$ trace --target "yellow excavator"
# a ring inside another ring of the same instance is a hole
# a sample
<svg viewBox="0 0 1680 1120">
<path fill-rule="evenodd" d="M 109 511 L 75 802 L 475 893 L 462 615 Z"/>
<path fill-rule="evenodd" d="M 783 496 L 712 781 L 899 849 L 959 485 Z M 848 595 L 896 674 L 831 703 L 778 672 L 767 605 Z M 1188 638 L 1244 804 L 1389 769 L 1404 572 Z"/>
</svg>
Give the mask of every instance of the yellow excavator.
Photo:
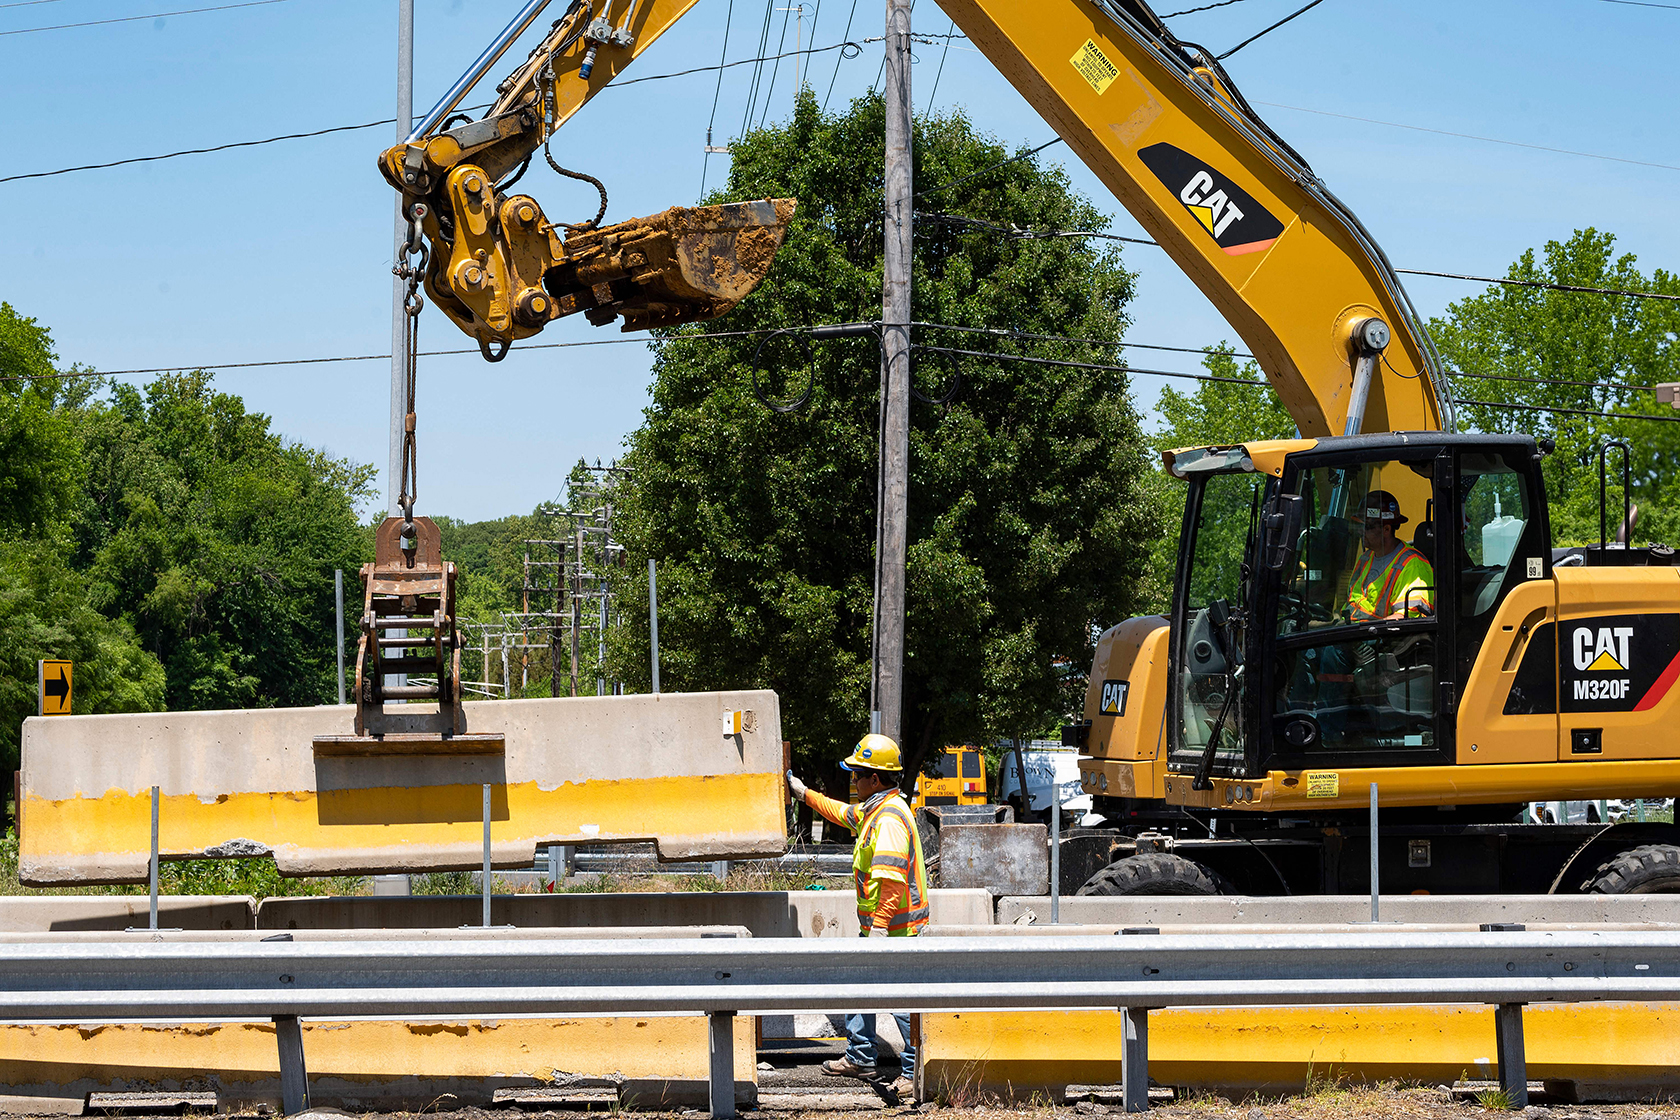
<svg viewBox="0 0 1680 1120">
<path fill-rule="evenodd" d="M 796 208 L 792 199 L 767 199 L 700 207 L 674 207 L 658 214 L 601 226 L 609 202 L 605 184 L 584 172 L 561 166 L 550 150 L 552 136 L 589 100 L 695 4 L 696 0 L 573 0 L 522 63 L 497 85 L 495 101 L 479 119 L 457 111 L 469 92 L 542 14 L 549 0 L 530 0 L 401 143 L 379 154 L 378 169 L 399 194 L 408 229 L 395 271 L 409 282 L 405 309 L 416 318 L 427 298 L 477 343 L 487 361 L 501 361 L 515 341 L 533 336 L 553 320 L 579 313 L 598 327 L 622 318 L 625 332 L 704 320 L 727 313 L 766 276 Z M 455 568 L 443 560 L 440 533 L 432 519 L 414 516 L 416 331 L 407 330 L 407 410 L 398 516 L 387 518 L 377 531 L 375 560 L 360 570 L 365 598 L 356 664 L 355 735 L 335 737 L 335 750 L 372 750 L 382 743 L 415 751 L 429 745 L 471 749 L 461 709 L 460 644 L 455 622 Z M 595 186 L 600 209 L 588 220 L 568 224 L 547 218 L 534 196 L 513 191 L 539 151 L 557 174 Z M 437 710 L 419 716 L 409 701 L 436 701 Z"/>
<path fill-rule="evenodd" d="M 1064 741 L 1080 746 L 1082 784 L 1108 827 L 1074 832 L 1062 862 L 1087 894 L 1366 892 L 1371 887 L 1370 812 L 1380 802 L 1380 885 L 1383 892 L 1680 892 L 1680 846 L 1671 823 L 1525 824 L 1530 802 L 1671 797 L 1680 791 L 1680 748 L 1662 731 L 1680 716 L 1680 570 L 1672 550 L 1611 545 L 1553 549 L 1538 444 L 1528 436 L 1455 433 L 1450 387 L 1423 325 L 1379 246 L 1301 157 L 1260 119 L 1210 51 L 1180 40 L 1139 0 L 941 0 L 941 6 L 1226 316 L 1297 423 L 1300 438 L 1168 451 L 1163 466 L 1187 487 L 1171 616 L 1129 619 L 1100 635 L 1081 719 L 1064 728 Z M 1405 565 L 1401 598 L 1391 576 Z"/>
</svg>

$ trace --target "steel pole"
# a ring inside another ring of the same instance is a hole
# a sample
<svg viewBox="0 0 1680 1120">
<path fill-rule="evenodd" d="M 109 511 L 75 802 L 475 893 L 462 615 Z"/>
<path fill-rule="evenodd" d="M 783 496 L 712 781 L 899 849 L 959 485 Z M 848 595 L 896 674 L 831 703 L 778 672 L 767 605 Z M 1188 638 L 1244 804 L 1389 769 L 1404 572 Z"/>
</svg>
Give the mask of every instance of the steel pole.
<svg viewBox="0 0 1680 1120">
<path fill-rule="evenodd" d="M 1371 903 L 1371 922 L 1376 923 L 1379 919 L 1379 865 L 1378 842 L 1378 813 L 1379 809 L 1378 784 L 1373 782 L 1369 788 L 1369 848 Z"/>
<path fill-rule="evenodd" d="M 887 0 L 885 36 L 885 186 L 880 474 L 877 555 L 878 567 L 874 654 L 874 709 L 880 713 L 879 731 L 897 741 L 902 731 L 909 426 L 909 325 L 911 318 L 912 217 L 911 0 Z"/>
<path fill-rule="evenodd" d="M 344 625 L 343 574 L 342 570 L 335 569 L 335 638 L 337 669 L 337 700 L 339 705 L 344 705 L 346 701 L 346 692 L 344 650 Z"/>
<path fill-rule="evenodd" d="M 651 653 L 652 693 L 657 695 L 660 691 L 658 620 L 656 561 L 651 557 L 648 563 L 650 617 L 650 639 Z"/>
</svg>

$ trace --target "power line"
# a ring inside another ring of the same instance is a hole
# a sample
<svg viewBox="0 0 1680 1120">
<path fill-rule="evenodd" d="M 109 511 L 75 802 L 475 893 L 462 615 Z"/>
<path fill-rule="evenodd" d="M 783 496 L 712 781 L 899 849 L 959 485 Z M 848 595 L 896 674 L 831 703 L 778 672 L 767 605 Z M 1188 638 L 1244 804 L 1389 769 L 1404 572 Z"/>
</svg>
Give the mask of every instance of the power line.
<svg viewBox="0 0 1680 1120">
<path fill-rule="evenodd" d="M 1674 10 L 1680 10 L 1680 5 L 1649 2 L 1649 0 L 1600 0 L 1605 2 L 1636 6 Z"/>
<path fill-rule="evenodd" d="M 175 16 L 212 12 L 282 3 L 289 0 L 245 0 L 245 2 L 201 8 L 80 22 L 5 31 L 0 31 L 0 36 L 8 36 L 67 29 L 158 19 Z"/>
<path fill-rule="evenodd" d="M 738 60 L 720 65 L 706 66 L 618 81 L 602 88 L 603 92 L 642 82 L 662 80 L 699 73 L 711 72 L 756 63 L 762 63 L 790 57 L 840 50 L 845 58 L 856 57 L 861 51 L 860 41 L 842 41 L 820 48 L 806 48 L 795 51 Z M 880 39 L 864 39 L 864 43 L 878 41 Z M 848 48 L 852 49 L 852 54 L 845 53 Z"/>
<path fill-rule="evenodd" d="M 1062 142 L 1062 138 L 1057 136 L 1033 149 L 1005 158 L 987 166 L 934 187 L 915 192 L 914 198 L 920 198 L 938 193 L 1013 162 L 1025 159 L 1055 144 Z"/>
<path fill-rule="evenodd" d="M 1592 416 L 1611 419 L 1622 419 L 1680 423 L 1680 416 L 1669 416 L 1612 412 L 1608 411 L 1499 402 L 1488 402 L 1455 398 L 1456 404 L 1535 412 Z"/>
<path fill-rule="evenodd" d="M 1221 61 L 1236 53 L 1248 45 L 1279 28 L 1323 2 L 1323 0 L 1311 0 L 1307 4 L 1280 20 L 1244 40 L 1225 52 L 1216 57 Z"/>
<path fill-rule="evenodd" d="M 1158 18 L 1164 19 L 1210 10 L 1241 2 L 1243 0 L 1218 0 L 1218 2 L 1162 15 Z"/>
<path fill-rule="evenodd" d="M 1395 269 L 1396 272 L 1412 275 L 1418 275 L 1558 291 L 1596 294 L 1680 302 L 1680 294 L 1646 292 L 1506 278 L 1487 277 L 1410 269 Z"/>
<path fill-rule="evenodd" d="M 1056 238 L 1099 238 L 1147 246 L 1160 247 L 1157 241 L 1093 231 L 1046 229 L 1029 229 L 1011 225 L 1007 226 L 959 215 L 917 211 L 915 217 L 919 220 L 970 227 L 1019 240 L 1036 240 Z M 1397 273 L 1548 290 L 1680 302 L 1680 294 L 1637 291 L 1590 286 L 1402 268 L 1395 268 Z"/>
<path fill-rule="evenodd" d="M 1463 133 L 1408 124 L 1380 120 L 1272 102 L 1256 101 L 1255 104 L 1295 111 L 1378 125 L 1547 152 L 1655 168 L 1680 171 L 1680 166 L 1593 153 Z"/>
<path fill-rule="evenodd" d="M 706 136 L 706 150 L 704 154 L 700 197 L 704 198 L 707 171 L 712 147 L 713 127 L 721 92 L 721 84 L 723 76 L 722 64 L 727 61 L 727 49 L 732 18 L 733 0 L 729 0 L 722 45 L 717 81 Z"/>
<path fill-rule="evenodd" d="M 823 104 L 823 110 L 825 113 L 837 77 L 840 64 L 844 56 L 836 59 L 836 64 Z M 843 33 L 843 39 L 849 36 L 850 29 L 856 12 L 857 0 L 853 0 L 845 31 Z"/>
<path fill-rule="evenodd" d="M 163 160 L 189 155 L 210 153 L 233 149 L 258 146 L 289 140 L 316 137 L 333 133 L 360 130 L 395 124 L 394 118 L 360 124 L 334 127 L 312 131 L 275 136 L 257 140 L 233 142 L 209 147 L 183 150 L 155 155 L 129 158 L 98 164 L 77 166 L 42 172 L 27 173 L 0 177 L 0 183 L 61 175 L 75 172 L 111 168 L 125 165 Z"/>
</svg>

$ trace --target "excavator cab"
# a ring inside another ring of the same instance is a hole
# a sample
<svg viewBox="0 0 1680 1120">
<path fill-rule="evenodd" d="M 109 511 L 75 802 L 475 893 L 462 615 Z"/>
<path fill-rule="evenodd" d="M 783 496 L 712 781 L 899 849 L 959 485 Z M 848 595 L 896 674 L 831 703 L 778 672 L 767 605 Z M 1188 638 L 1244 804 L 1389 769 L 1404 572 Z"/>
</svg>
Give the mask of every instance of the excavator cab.
<svg viewBox="0 0 1680 1120">
<path fill-rule="evenodd" d="M 1272 442 L 1167 453 L 1168 469 L 1189 483 L 1169 644 L 1168 773 L 1190 777 L 1191 792 L 1206 792 L 1213 778 L 1254 779 L 1275 771 L 1442 765 L 1456 760 L 1458 703 L 1499 606 L 1524 582 L 1549 578 L 1549 535 L 1536 447 L 1528 437 L 1393 434 Z"/>
</svg>

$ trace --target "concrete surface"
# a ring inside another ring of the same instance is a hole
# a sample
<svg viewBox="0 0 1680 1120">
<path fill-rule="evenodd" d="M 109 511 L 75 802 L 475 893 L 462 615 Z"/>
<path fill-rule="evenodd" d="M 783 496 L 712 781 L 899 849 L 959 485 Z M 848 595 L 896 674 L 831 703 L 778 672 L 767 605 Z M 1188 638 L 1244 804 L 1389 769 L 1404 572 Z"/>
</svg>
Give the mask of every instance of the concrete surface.
<svg viewBox="0 0 1680 1120">
<path fill-rule="evenodd" d="M 164 858 L 273 854 L 283 875 L 310 875 L 482 867 L 482 785 L 492 785 L 492 861 L 498 867 L 530 867 L 539 844 L 653 839 L 664 859 L 708 859 L 779 855 L 786 847 L 779 700 L 771 690 L 474 702 L 465 705 L 467 732 L 504 735 L 504 755 L 316 756 L 314 737 L 350 733 L 351 706 L 29 718 L 23 723 L 20 877 L 29 885 L 144 881 L 150 850 L 150 787 L 161 786 L 161 850 Z M 749 731 L 723 736 L 721 715 L 730 709 L 751 712 Z"/>
<path fill-rule="evenodd" d="M 1129 898 L 1062 896 L 1058 914 L 1062 925 L 1143 926 L 1219 924 L 1280 924 L 1369 922 L 1369 895 L 1268 897 L 1226 896 L 1157 896 Z M 1457 925 L 1488 923 L 1616 923 L 1680 922 L 1680 895 L 1413 895 L 1381 896 L 1378 917 L 1385 923 Z M 1049 923 L 1050 897 L 999 897 L 994 921 L 999 925 Z"/>
<path fill-rule="evenodd" d="M 295 942 L 442 941 L 558 941 L 691 938 L 696 937 L 752 937 L 749 929 L 736 925 L 665 927 L 661 926 L 517 929 L 504 926 L 465 925 L 430 929 L 301 929 L 290 931 Z M 137 940 L 174 943 L 246 943 L 264 940 L 273 935 L 266 928 L 223 931 L 139 928 L 125 931 L 103 930 L 45 933 L 0 933 L 0 944 L 78 944 L 97 943 L 130 944 Z"/>
<path fill-rule="evenodd" d="M 0 896 L 0 934 L 63 931 L 122 930 L 149 925 L 150 904 L 148 896 Z M 159 925 L 168 928 L 226 931 L 255 929 L 256 903 L 247 896 L 159 896 Z"/>
<path fill-rule="evenodd" d="M 611 1018 L 304 1022 L 303 1041 L 312 1106 L 346 1109 L 415 1110 L 492 1104 L 499 1090 L 525 1090 L 614 1090 L 617 1099 L 635 1107 L 706 1106 L 709 1059 L 705 1018 L 696 1016 Z M 0 1112 L 81 1114 L 89 1095 L 97 1092 L 214 1093 L 218 1111 L 279 1106 L 278 1050 L 273 1026 L 264 1022 L 168 1025 L 0 1025 Z M 750 1107 L 756 1097 L 756 1067 L 752 1018 L 736 1018 L 733 1028 L 737 1102 Z"/>
<path fill-rule="evenodd" d="M 1173 1008 L 1150 1012 L 1149 1067 L 1151 1083 L 1232 1095 L 1302 1092 L 1310 1074 L 1357 1083 L 1392 1079 L 1452 1084 L 1462 1078 L 1496 1079 L 1494 1011 L 1491 1007 Z M 1040 1092 L 1063 1101 L 1068 1085 L 1111 1085 L 1121 1080 L 1122 1015 L 1116 1011 L 926 1014 L 921 1017 L 924 1093 L 954 1096 L 991 1092 L 1021 1100 Z M 1523 1012 L 1528 1076 L 1567 1096 L 1589 1101 L 1670 1099 L 1680 1088 L 1680 1004 L 1530 1004 Z"/>
<path fill-rule="evenodd" d="M 534 929 L 651 926 L 746 926 L 754 937 L 857 937 L 856 895 L 850 891 L 796 891 L 792 892 L 708 892 L 492 895 L 492 924 Z M 481 921 L 481 896 L 271 897 L 258 906 L 256 924 L 262 930 L 444 928 Z M 934 890 L 930 892 L 931 922 L 970 925 L 991 921 L 991 898 L 980 890 Z"/>
<path fill-rule="evenodd" d="M 946 887 L 987 889 L 993 896 L 1038 894 L 1049 890 L 1048 829 L 1043 825 L 1009 824 L 946 824 L 939 831 L 939 881 Z"/>
</svg>

